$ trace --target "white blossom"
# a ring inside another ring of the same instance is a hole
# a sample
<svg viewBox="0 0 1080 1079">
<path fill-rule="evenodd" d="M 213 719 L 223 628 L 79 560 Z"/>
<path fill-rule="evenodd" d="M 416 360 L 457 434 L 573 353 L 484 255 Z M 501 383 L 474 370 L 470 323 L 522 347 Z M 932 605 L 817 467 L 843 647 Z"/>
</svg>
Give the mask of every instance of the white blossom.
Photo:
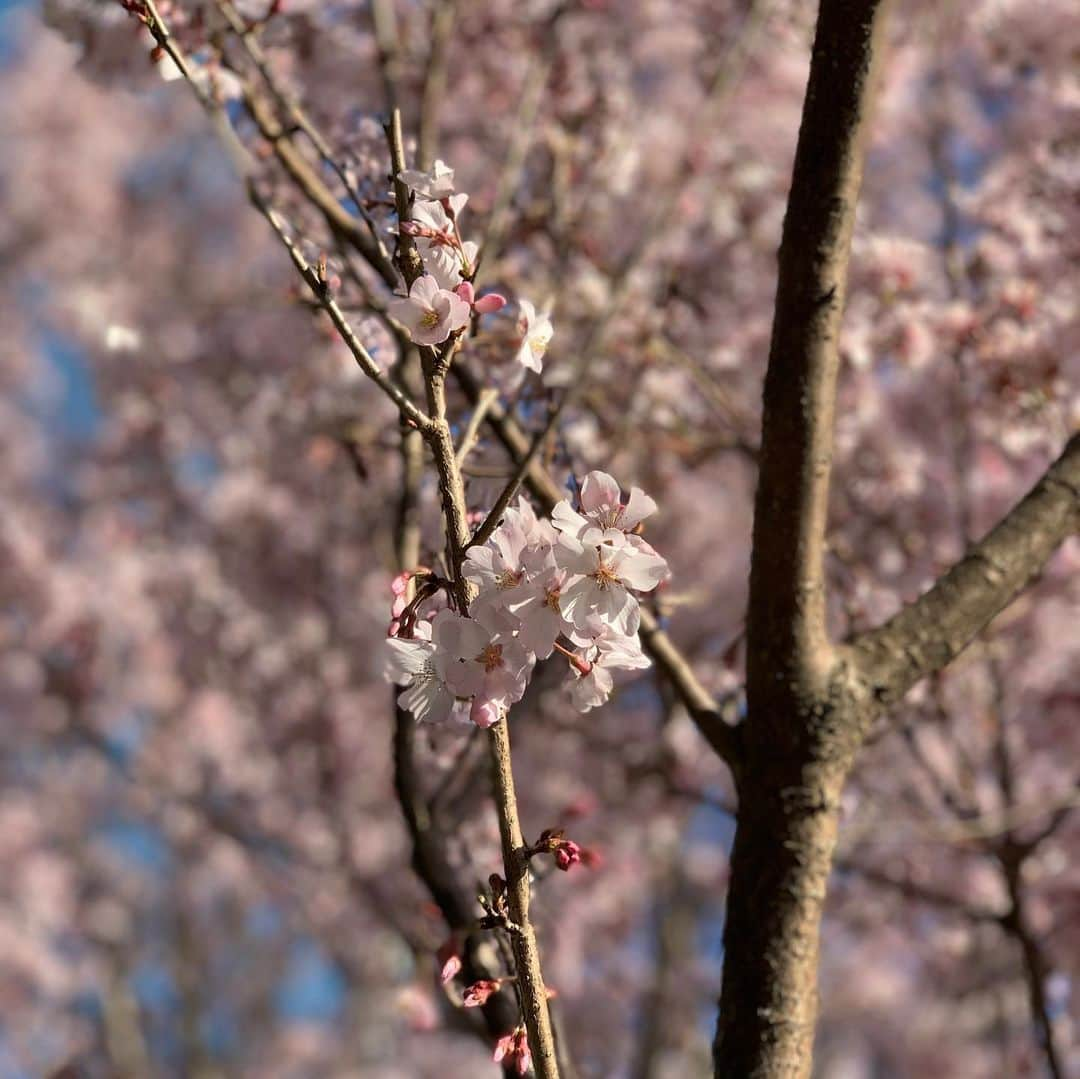
<svg viewBox="0 0 1080 1079">
<path fill-rule="evenodd" d="M 441 159 L 437 159 L 429 172 L 414 170 L 403 170 L 398 174 L 400 179 L 421 198 L 437 202 L 454 194 L 454 170 L 446 165 Z"/>
<path fill-rule="evenodd" d="M 427 273 L 435 277 L 441 287 L 448 290 L 456 288 L 464 278 L 472 275 L 478 253 L 478 245 L 470 240 L 459 243 L 455 222 L 468 197 L 463 194 L 449 200 L 454 217 L 450 216 L 440 202 L 428 202 L 417 204 L 413 209 L 413 223 L 420 226 L 433 235 L 418 235 L 414 241 L 423 260 Z"/>
<path fill-rule="evenodd" d="M 586 629 L 592 616 L 625 633 L 636 632 L 639 621 L 637 602 L 630 590 L 646 592 L 656 587 L 668 574 L 667 563 L 654 552 L 640 550 L 620 534 L 621 542 L 618 546 L 601 546 L 585 545 L 564 533 L 555 549 L 556 558 L 561 566 L 575 577 L 561 593 L 560 603 L 563 614 L 579 629 Z"/>
<path fill-rule="evenodd" d="M 571 699 L 582 712 L 605 702 L 613 689 L 612 670 L 641 668 L 649 665 L 636 636 L 640 618 L 637 594 L 650 591 L 669 575 L 666 562 L 646 541 L 628 532 L 656 509 L 654 502 L 635 487 L 624 507 L 618 485 L 604 472 L 592 472 L 583 482 L 580 514 L 564 503 L 555 510 L 555 524 L 538 516 L 526 497 L 507 510 L 486 544 L 469 547 L 461 572 L 476 590 L 468 618 L 445 608 L 436 615 L 427 634 L 422 622 L 416 640 L 391 640 L 390 677 L 407 687 L 399 700 L 420 719 L 439 721 L 456 712 L 485 728 L 500 721 L 523 695 L 538 658 L 547 658 L 557 651 L 566 657 L 572 674 Z"/>
<path fill-rule="evenodd" d="M 388 638 L 386 672 L 390 681 L 406 687 L 399 697 L 399 704 L 420 721 L 440 723 L 448 718 L 461 697 L 466 699 L 480 688 L 480 680 L 474 672 L 464 672 L 455 646 L 458 616 L 445 609 L 439 613 L 431 623 L 418 623 L 414 639 Z"/>
<path fill-rule="evenodd" d="M 613 477 L 603 471 L 592 471 L 584 478 L 580 494 L 581 512 L 575 512 L 567 501 L 560 502 L 552 511 L 552 521 L 555 528 L 587 544 L 615 543 L 621 534 L 630 532 L 656 511 L 656 502 L 637 487 L 632 488 L 627 502 L 622 504 L 620 487 Z"/>
<path fill-rule="evenodd" d="M 388 313 L 407 329 L 413 342 L 423 345 L 434 345 L 446 340 L 450 334 L 467 326 L 470 320 L 470 309 L 468 304 L 454 293 L 440 287 L 435 278 L 429 275 L 423 275 L 414 282 L 407 298 L 400 298 L 388 303 Z"/>
<path fill-rule="evenodd" d="M 534 305 L 528 300 L 522 299 L 519 303 L 518 333 L 520 338 L 516 359 L 521 365 L 538 373 L 542 371 L 543 359 L 554 332 L 548 312 L 537 312 Z"/>
<path fill-rule="evenodd" d="M 636 636 L 615 635 L 610 633 L 595 640 L 592 646 L 586 649 L 583 659 L 588 668 L 587 673 L 577 666 L 573 667 L 574 679 L 570 687 L 571 701 L 579 711 L 585 712 L 606 702 L 613 689 L 613 670 L 645 669 L 652 663 L 644 653 Z"/>
</svg>

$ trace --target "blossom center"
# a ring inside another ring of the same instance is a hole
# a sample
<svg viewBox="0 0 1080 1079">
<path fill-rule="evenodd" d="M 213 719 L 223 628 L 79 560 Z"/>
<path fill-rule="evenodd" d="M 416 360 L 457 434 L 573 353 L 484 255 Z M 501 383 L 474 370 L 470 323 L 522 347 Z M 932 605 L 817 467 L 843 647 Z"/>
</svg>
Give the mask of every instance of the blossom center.
<svg viewBox="0 0 1080 1079">
<path fill-rule="evenodd" d="M 520 584 L 524 575 L 523 571 L 510 569 L 508 568 L 496 577 L 496 586 L 501 590 L 507 590 Z"/>
<path fill-rule="evenodd" d="M 486 646 L 477 658 L 477 661 L 483 665 L 486 672 L 490 672 L 503 666 L 502 652 L 504 647 L 500 644 L 493 643 Z"/>
<path fill-rule="evenodd" d="M 433 309 L 429 308 L 422 315 L 419 321 L 421 326 L 425 328 L 433 328 L 438 325 L 440 318 L 438 312 Z"/>
<path fill-rule="evenodd" d="M 601 561 L 595 571 L 590 575 L 599 589 L 604 590 L 621 583 L 619 578 L 610 565 Z"/>
</svg>

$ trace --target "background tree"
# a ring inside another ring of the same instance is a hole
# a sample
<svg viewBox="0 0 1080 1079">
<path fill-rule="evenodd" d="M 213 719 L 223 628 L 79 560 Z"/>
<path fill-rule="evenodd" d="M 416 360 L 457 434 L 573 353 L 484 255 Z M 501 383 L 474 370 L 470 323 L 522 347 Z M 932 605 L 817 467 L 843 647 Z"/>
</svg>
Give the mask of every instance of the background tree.
<svg viewBox="0 0 1080 1079">
<path fill-rule="evenodd" d="M 483 512 L 532 449 L 526 483 L 539 509 L 566 495 L 565 478 L 600 467 L 658 497 L 647 533 L 675 573 L 644 611 L 643 640 L 656 664 L 600 711 L 579 718 L 544 665 L 511 718 L 526 838 L 563 822 L 603 863 L 535 882 L 533 907 L 566 1074 L 703 1072 L 725 926 L 717 1074 L 808 1073 L 819 920 L 833 844 L 840 848 L 824 930 L 818 1069 L 823 1073 L 1067 1074 L 1076 1057 L 1069 1011 L 1077 950 L 1068 852 L 1075 839 L 1075 540 L 1046 562 L 1076 524 L 1074 201 L 1074 21 L 1065 7 L 946 10 L 905 4 L 890 24 L 876 3 L 824 3 L 816 34 L 804 5 L 580 5 L 160 5 L 197 90 L 157 85 L 168 59 L 120 6 L 46 5 L 68 43 L 8 17 L 2 128 L 19 151 L 4 158 L 4 520 L 3 702 L 11 723 L 4 782 L 5 1055 L 30 1075 L 78 1066 L 138 1074 L 472 1074 L 518 1017 L 509 985 L 478 1010 L 459 1008 L 466 978 L 434 985 L 435 950 L 476 923 L 475 890 L 500 863 L 483 736 L 389 720 L 380 659 L 394 568 L 433 562 L 441 548 L 437 491 L 418 436 L 360 371 L 324 308 L 329 297 L 378 363 L 416 390 L 409 345 L 382 315 L 397 276 L 377 247 L 394 248 L 384 117 L 401 108 L 411 163 L 445 157 L 470 195 L 469 233 L 483 240 L 479 284 L 551 307 L 556 328 L 543 376 L 514 386 L 514 307 L 455 356 L 448 387 L 452 437 L 477 441 L 466 461 L 468 509 Z M 237 168 L 310 277 L 298 279 L 273 229 L 245 208 Z M 1043 577 L 946 673 L 945 664 L 1041 569 Z M 500 969 L 484 934 L 462 958 Z M 816 41 L 793 174 L 790 167 L 812 38 Z"/>
</svg>

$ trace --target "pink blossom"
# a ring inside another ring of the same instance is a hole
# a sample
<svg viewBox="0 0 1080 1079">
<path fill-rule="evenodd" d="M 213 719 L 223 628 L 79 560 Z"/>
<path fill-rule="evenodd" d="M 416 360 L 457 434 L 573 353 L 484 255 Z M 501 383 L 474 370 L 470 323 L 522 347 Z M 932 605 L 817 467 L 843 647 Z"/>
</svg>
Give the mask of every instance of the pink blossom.
<svg viewBox="0 0 1080 1079">
<path fill-rule="evenodd" d="M 423 275 L 414 282 L 407 298 L 397 299 L 388 304 L 388 313 L 406 328 L 414 342 L 423 345 L 435 345 L 445 341 L 452 333 L 467 327 L 470 316 L 469 306 L 455 293 L 439 287 L 439 283 L 431 275 Z"/>
<path fill-rule="evenodd" d="M 441 287 L 448 290 L 456 288 L 464 278 L 471 277 L 479 250 L 477 244 L 471 241 L 459 242 L 456 219 L 464 205 L 466 196 L 460 195 L 447 200 L 450 214 L 441 202 L 427 202 L 416 205 L 413 210 L 412 230 L 427 273 L 435 277 Z"/>
<path fill-rule="evenodd" d="M 575 678 L 570 687 L 571 701 L 579 711 L 585 712 L 606 702 L 613 690 L 614 682 L 612 671 L 642 669 L 649 667 L 652 661 L 643 653 L 637 636 L 625 636 L 606 630 L 604 635 L 597 638 L 584 650 L 589 670 L 584 671 L 579 667 L 573 667 Z"/>
<path fill-rule="evenodd" d="M 553 555 L 548 552 L 529 582 L 524 599 L 512 609 L 521 624 L 520 639 L 525 647 L 542 659 L 549 656 L 558 637 L 571 628 L 564 616 L 560 603 L 562 592 L 569 578 L 568 572 L 557 565 Z"/>
<path fill-rule="evenodd" d="M 637 487 L 633 487 L 625 505 L 621 500 L 621 490 L 615 479 L 606 472 L 592 470 L 583 481 L 580 495 L 581 513 L 575 512 L 567 501 L 560 502 L 552 512 L 552 520 L 555 528 L 588 544 L 611 542 L 614 534 L 630 532 L 657 510 L 656 502 Z"/>
<path fill-rule="evenodd" d="M 470 720 L 479 727 L 486 729 L 492 727 L 505 716 L 505 709 L 499 701 L 479 696 L 474 699 L 470 711 Z"/>
<path fill-rule="evenodd" d="M 486 635 L 478 625 L 444 608 L 437 614 L 430 625 L 419 623 L 416 629 L 418 636 L 410 640 L 391 638 L 387 640 L 388 653 L 386 671 L 390 680 L 407 687 L 399 698 L 401 706 L 411 712 L 418 721 L 444 722 L 460 701 L 469 700 L 483 685 L 482 673 L 475 663 L 467 664 L 464 659 Z"/>
<path fill-rule="evenodd" d="M 650 591 L 669 574 L 666 562 L 653 552 L 638 549 L 619 534 L 622 542 L 619 546 L 585 546 L 564 533 L 555 549 L 557 562 L 574 578 L 561 592 L 560 604 L 563 615 L 580 631 L 586 631 L 596 619 L 624 633 L 636 633 L 638 622 L 637 602 L 630 590 Z"/>
</svg>

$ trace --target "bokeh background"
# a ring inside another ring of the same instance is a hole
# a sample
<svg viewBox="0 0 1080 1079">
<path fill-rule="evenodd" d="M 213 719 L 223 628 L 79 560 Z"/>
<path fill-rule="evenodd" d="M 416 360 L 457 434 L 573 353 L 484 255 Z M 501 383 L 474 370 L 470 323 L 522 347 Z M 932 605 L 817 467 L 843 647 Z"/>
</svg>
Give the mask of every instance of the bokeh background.
<svg viewBox="0 0 1080 1079">
<path fill-rule="evenodd" d="M 0 1079 L 57 1076 L 436 1077 L 494 1074 L 487 1039 L 434 975 L 446 927 L 414 872 L 392 777 L 393 714 L 379 649 L 389 615 L 400 434 L 395 418 L 310 306 L 192 94 L 150 62 L 150 45 L 116 3 L 7 1 L 0 15 Z M 813 4 L 615 0 L 565 4 L 459 0 L 448 47 L 439 149 L 471 196 L 467 228 L 485 233 L 511 153 L 526 132 L 497 255 L 484 266 L 483 283 L 555 305 L 548 375 L 555 386 L 599 320 L 607 320 L 582 403 L 567 415 L 549 463 L 561 477 L 599 466 L 648 490 L 661 505 L 648 537 L 674 568 L 659 611 L 712 690 L 738 693 L 758 412 L 780 229 L 812 36 Z M 1028 488 L 1079 422 L 1080 20 L 1071 1 L 898 2 L 859 216 L 845 329 L 829 569 L 836 634 L 868 626 L 911 598 Z M 832 1079 L 1080 1075 L 1079 548 L 1074 538 L 1031 590 L 945 675 L 922 687 L 875 736 L 851 784 L 824 937 L 818 1075 Z M 543 672 L 511 721 L 527 833 L 565 823 L 598 863 L 538 882 L 536 907 L 548 980 L 581 1077 L 704 1076 L 721 967 L 726 857 L 733 830 L 731 779 L 650 671 L 628 681 L 607 708 L 580 717 Z M 378 122 L 387 103 L 366 2 L 287 3 L 259 32 L 275 65 L 375 199 L 387 167 Z M 460 873 L 478 883 L 499 866 L 482 746 L 459 729 L 420 732 L 419 775 Z M 414 122 L 428 71 L 433 8 L 404 0 L 396 4 L 403 112 Z M 279 202 L 332 256 L 362 333 L 384 357 L 392 344 L 348 274 L 311 212 L 280 187 Z M 544 389 L 503 387 L 497 337 L 462 360 L 500 385 L 528 427 Z M 469 498 L 480 509 L 505 465 L 485 440 L 476 453 Z M 182 33 L 197 37 L 204 6 L 172 4 Z M 434 491 L 425 486 L 425 545 L 438 547 Z M 228 105 L 240 136 L 258 147 L 240 105 Z"/>
</svg>

